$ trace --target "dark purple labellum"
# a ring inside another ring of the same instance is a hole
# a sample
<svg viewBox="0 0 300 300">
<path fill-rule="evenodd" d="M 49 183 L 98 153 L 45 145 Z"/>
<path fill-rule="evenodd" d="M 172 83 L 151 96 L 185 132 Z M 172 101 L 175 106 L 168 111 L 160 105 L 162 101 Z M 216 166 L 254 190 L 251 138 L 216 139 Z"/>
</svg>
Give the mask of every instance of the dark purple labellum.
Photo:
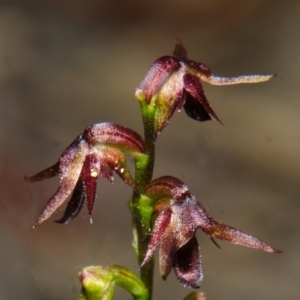
<svg viewBox="0 0 300 300">
<path fill-rule="evenodd" d="M 201 104 L 194 98 L 188 93 L 186 93 L 184 108 L 185 111 L 188 116 L 195 120 L 202 122 L 207 121 L 212 119 L 211 117 Z"/>
</svg>

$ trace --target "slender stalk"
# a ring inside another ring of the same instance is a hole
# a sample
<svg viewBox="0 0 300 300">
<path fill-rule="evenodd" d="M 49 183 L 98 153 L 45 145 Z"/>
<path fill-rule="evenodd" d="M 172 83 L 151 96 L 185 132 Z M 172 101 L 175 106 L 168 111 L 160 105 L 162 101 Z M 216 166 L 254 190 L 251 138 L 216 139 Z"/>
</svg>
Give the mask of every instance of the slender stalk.
<svg viewBox="0 0 300 300">
<path fill-rule="evenodd" d="M 135 193 L 132 200 L 133 206 L 133 216 L 134 228 L 136 231 L 137 242 L 136 249 L 138 261 L 138 264 L 141 265 L 146 254 L 147 248 L 150 238 L 149 234 L 150 232 L 150 217 L 145 216 L 143 205 L 141 204 L 142 198 Z M 150 261 L 140 269 L 140 275 L 141 279 L 148 291 L 149 296 L 148 300 L 150 300 L 152 296 L 153 281 L 154 265 L 154 259 Z"/>
<path fill-rule="evenodd" d="M 141 103 L 141 110 L 143 118 L 144 130 L 144 137 L 146 148 L 146 152 L 145 159 L 141 160 L 135 164 L 136 169 L 135 172 L 135 178 L 137 190 L 133 195 L 132 202 L 132 210 L 134 227 L 136 238 L 136 243 L 135 248 L 137 255 L 139 266 L 142 263 L 145 256 L 150 238 L 150 231 L 151 217 L 153 206 L 143 195 L 145 189 L 152 179 L 155 156 L 155 141 L 154 118 L 154 109 L 149 105 Z M 151 299 L 152 295 L 154 261 L 153 259 L 140 269 L 140 273 L 141 279 L 149 292 L 149 300 Z"/>
</svg>

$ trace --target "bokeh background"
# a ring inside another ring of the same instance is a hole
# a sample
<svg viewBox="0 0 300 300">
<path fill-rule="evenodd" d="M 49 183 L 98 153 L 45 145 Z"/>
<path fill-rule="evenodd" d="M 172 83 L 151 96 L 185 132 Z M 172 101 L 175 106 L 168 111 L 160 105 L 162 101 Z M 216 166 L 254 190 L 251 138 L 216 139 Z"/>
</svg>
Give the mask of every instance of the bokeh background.
<svg viewBox="0 0 300 300">
<path fill-rule="evenodd" d="M 208 300 L 300 299 L 300 261 L 299 219 L 300 199 L 300 132 L 299 76 L 300 56 L 299 45 L 300 1 L 243 0 L 129 1 L 103 0 L 96 1 L 70 0 L 1 0 L 0 5 L 0 206 L 0 299 L 76 299 L 80 289 L 77 273 L 83 266 L 121 264 L 139 272 L 131 246 L 130 216 L 126 206 L 132 192 L 117 177 L 113 185 L 100 179 L 94 217 L 94 223 L 90 226 L 85 208 L 73 222 L 63 226 L 52 222 L 62 216 L 63 207 L 51 219 L 32 231 L 32 225 L 43 205 L 57 188 L 58 178 L 34 184 L 25 183 L 24 174 L 31 175 L 57 161 L 61 152 L 87 125 L 104 121 L 116 122 L 142 133 L 142 125 L 137 101 L 134 97 L 134 90 L 153 61 L 160 56 L 172 53 L 174 42 L 177 37 L 182 38 L 191 58 L 207 64 L 216 75 L 263 74 L 277 72 L 280 76 L 265 84 L 215 87 L 204 84 L 207 97 L 225 126 L 215 122 L 199 123 L 188 118 L 184 113 L 176 114 L 158 140 L 155 177 L 170 174 L 185 181 L 193 193 L 216 219 L 254 235 L 285 251 L 284 255 L 273 255 L 221 242 L 221 251 L 202 233 L 198 232 L 198 240 L 201 247 L 204 272 L 204 280 L 201 290 L 207 294 Z M 156 268 L 154 300 L 181 299 L 191 291 L 178 283 L 172 273 L 165 283 L 159 276 Z M 132 299 L 129 295 L 117 288 L 116 299 Z"/>
</svg>

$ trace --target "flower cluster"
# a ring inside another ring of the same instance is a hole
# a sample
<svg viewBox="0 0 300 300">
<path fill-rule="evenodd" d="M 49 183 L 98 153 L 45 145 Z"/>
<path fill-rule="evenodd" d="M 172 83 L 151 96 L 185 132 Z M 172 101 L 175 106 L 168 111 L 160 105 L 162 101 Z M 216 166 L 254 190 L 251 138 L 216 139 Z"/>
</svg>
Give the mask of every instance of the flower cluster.
<svg viewBox="0 0 300 300">
<path fill-rule="evenodd" d="M 231 85 L 245 83 L 256 83 L 270 80 L 274 75 L 244 75 L 236 77 L 221 77 L 213 75 L 209 68 L 205 64 L 187 59 L 187 52 L 180 40 L 177 40 L 173 56 L 164 56 L 156 60 L 149 69 L 145 77 L 136 90 L 136 97 L 142 103 L 150 104 L 155 106 L 155 112 L 154 123 L 156 135 L 162 131 L 168 123 L 175 110 L 181 111 L 182 107 L 190 118 L 203 122 L 204 121 L 214 119 L 222 123 L 215 113 L 206 99 L 203 88 L 200 81 L 215 85 Z"/>
<path fill-rule="evenodd" d="M 45 205 L 41 213 L 34 226 L 38 225 L 50 217 L 53 213 L 66 199 L 73 191 L 73 194 L 68 204 L 63 218 L 57 221 L 59 223 L 67 223 L 79 214 L 84 202 L 87 202 L 88 212 L 92 223 L 92 214 L 96 192 L 97 180 L 99 176 L 104 178 L 112 182 L 113 178 L 113 172 L 117 173 L 123 181 L 133 188 L 135 188 L 135 183 L 126 164 L 125 151 L 129 152 L 135 159 L 142 155 L 145 150 L 145 146 L 143 140 L 137 133 L 132 130 L 116 124 L 110 123 L 99 123 L 86 128 L 82 135 L 79 135 L 75 140 L 62 154 L 58 162 L 54 165 L 46 169 L 31 177 L 26 177 L 27 180 L 33 182 L 53 177 L 59 174 L 60 180 L 59 187 L 57 191 Z"/>
<path fill-rule="evenodd" d="M 237 229 L 219 222 L 212 218 L 196 198 L 192 196 L 187 186 L 177 178 L 166 176 L 151 181 L 153 171 L 155 154 L 155 141 L 158 135 L 166 126 L 176 110 L 184 109 L 188 116 L 201 122 L 214 119 L 222 123 L 206 99 L 201 82 L 217 85 L 228 85 L 244 83 L 254 83 L 267 81 L 276 75 L 246 75 L 235 77 L 220 77 L 213 75 L 207 66 L 187 58 L 187 52 L 178 39 L 172 56 L 163 56 L 155 61 L 136 90 L 136 97 L 140 102 L 145 134 L 144 140 L 135 131 L 113 123 L 100 123 L 87 127 L 62 154 L 56 164 L 26 179 L 32 182 L 53 177 L 58 175 L 60 180 L 58 189 L 45 205 L 34 226 L 38 225 L 50 217 L 65 200 L 71 195 L 63 217 L 56 222 L 65 224 L 77 216 L 86 202 L 91 223 L 98 177 L 102 177 L 112 182 L 115 173 L 134 190 L 131 205 L 134 226 L 134 246 L 137 252 L 139 261 L 143 261 L 141 265 L 141 282 L 129 271 L 119 267 L 86 269 L 80 276 L 86 294 L 90 290 L 92 296 L 94 287 L 100 287 L 96 293 L 102 293 L 101 286 L 103 282 L 108 285 L 107 299 L 112 299 L 113 285 L 117 283 L 128 288 L 133 295 L 138 292 L 140 299 L 149 299 L 148 291 L 151 295 L 151 279 L 147 278 L 153 265 L 147 264 L 151 259 L 155 251 L 159 248 L 159 263 L 161 278 L 166 279 L 173 268 L 178 280 L 187 287 L 199 288 L 203 278 L 200 250 L 195 235 L 198 227 L 213 240 L 216 238 L 240 245 L 272 253 L 281 252 L 262 241 Z M 125 152 L 133 156 L 135 165 L 136 175 L 134 180 L 127 166 Z M 205 299 L 203 294 L 193 293 L 185 299 Z M 150 240 L 146 239 L 153 220 L 153 225 Z"/>
<path fill-rule="evenodd" d="M 156 202 L 153 212 L 153 217 L 156 218 L 147 252 L 143 262 L 142 266 L 146 264 L 151 258 L 158 247 L 159 249 L 159 259 L 160 273 L 163 279 L 166 279 L 173 267 L 175 273 L 179 281 L 186 286 L 193 288 L 199 288 L 201 284 L 203 276 L 200 257 L 200 251 L 195 234 L 198 227 L 211 238 L 216 238 L 240 245 L 273 253 L 279 253 L 282 251 L 277 250 L 264 242 L 254 237 L 232 227 L 221 223 L 212 218 L 195 197 L 191 195 L 186 185 L 178 179 L 170 176 L 164 176 L 153 181 L 149 184 L 145 192 L 145 195 Z"/>
</svg>

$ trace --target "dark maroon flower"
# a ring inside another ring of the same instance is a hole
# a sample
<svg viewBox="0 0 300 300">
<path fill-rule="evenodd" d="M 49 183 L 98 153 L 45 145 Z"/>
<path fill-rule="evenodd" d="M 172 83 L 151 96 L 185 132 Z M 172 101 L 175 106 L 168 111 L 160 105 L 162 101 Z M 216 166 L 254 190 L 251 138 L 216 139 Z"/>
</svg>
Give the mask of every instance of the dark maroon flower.
<svg viewBox="0 0 300 300">
<path fill-rule="evenodd" d="M 73 194 L 68 204 L 63 218 L 57 221 L 59 223 L 67 223 L 79 214 L 85 200 L 87 204 L 90 221 L 92 221 L 92 214 L 96 191 L 97 180 L 99 176 L 107 179 L 112 182 L 114 172 L 118 174 L 125 182 L 133 188 L 135 188 L 135 184 L 127 165 L 124 151 L 129 152 L 135 159 L 142 155 L 145 149 L 143 140 L 136 132 L 122 126 L 111 123 L 99 123 L 86 128 L 82 135 L 78 136 L 75 140 L 62 154 L 58 162 L 51 167 L 46 169 L 31 177 L 26 177 L 27 180 L 33 182 L 60 175 L 60 183 L 57 191 L 45 205 L 41 213 L 34 226 L 38 225 L 50 217 L 53 213 L 67 198 L 73 192 Z"/>
<path fill-rule="evenodd" d="M 166 279 L 173 267 L 175 273 L 179 281 L 186 286 L 193 288 L 199 288 L 201 284 L 203 276 L 200 257 L 200 250 L 195 235 L 197 229 L 199 228 L 210 237 L 228 241 L 232 243 L 273 253 L 279 253 L 282 251 L 277 250 L 264 242 L 254 237 L 232 227 L 218 222 L 212 218 L 195 197 L 191 195 L 186 185 L 178 179 L 170 176 L 165 176 L 152 181 L 148 186 L 145 192 L 145 195 L 156 202 L 153 213 L 156 218 L 153 229 L 150 242 L 142 266 L 150 260 L 157 248 L 159 248 L 159 259 L 160 273 L 163 279 Z"/>
<path fill-rule="evenodd" d="M 187 53 L 180 40 L 177 39 L 173 56 L 164 56 L 156 60 L 150 68 L 140 85 L 136 90 L 136 96 L 141 103 L 151 104 L 155 109 L 155 128 L 156 134 L 160 133 L 168 123 L 176 108 L 179 112 L 183 107 L 188 116 L 199 121 L 205 121 L 214 119 L 222 123 L 211 107 L 206 98 L 200 80 L 215 85 L 229 85 L 245 83 L 254 83 L 267 81 L 276 75 L 246 75 L 235 77 L 219 77 L 212 74 L 210 70 L 206 65 L 187 59 Z"/>
</svg>

